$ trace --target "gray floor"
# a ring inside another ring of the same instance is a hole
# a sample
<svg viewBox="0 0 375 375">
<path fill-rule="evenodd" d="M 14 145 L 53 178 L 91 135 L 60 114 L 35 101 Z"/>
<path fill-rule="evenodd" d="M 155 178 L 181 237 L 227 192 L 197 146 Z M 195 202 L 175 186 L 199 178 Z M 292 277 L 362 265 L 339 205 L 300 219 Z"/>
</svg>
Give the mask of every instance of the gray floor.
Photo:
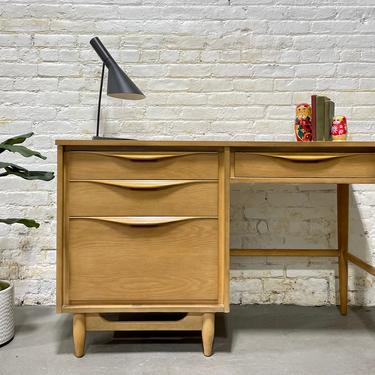
<svg viewBox="0 0 375 375">
<path fill-rule="evenodd" d="M 179 334 L 161 336 L 128 333 L 123 337 L 109 333 L 89 333 L 86 346 L 86 356 L 78 360 L 72 355 L 71 315 L 56 315 L 53 308 L 37 306 L 17 308 L 17 334 L 13 341 L 0 349 L 0 375 L 37 374 L 65 375 L 72 374 L 123 374 L 141 375 L 154 374 L 163 375 L 180 374 L 216 374 L 288 375 L 299 374 L 303 375 L 364 374 L 375 374 L 375 308 L 351 308 L 347 317 L 341 317 L 336 307 L 304 307 L 267 305 L 259 306 L 255 305 L 245 307 L 233 306 L 230 315 L 217 315 L 215 353 L 211 358 L 205 358 L 201 352 L 201 341 L 196 333 L 185 339 Z"/>
</svg>

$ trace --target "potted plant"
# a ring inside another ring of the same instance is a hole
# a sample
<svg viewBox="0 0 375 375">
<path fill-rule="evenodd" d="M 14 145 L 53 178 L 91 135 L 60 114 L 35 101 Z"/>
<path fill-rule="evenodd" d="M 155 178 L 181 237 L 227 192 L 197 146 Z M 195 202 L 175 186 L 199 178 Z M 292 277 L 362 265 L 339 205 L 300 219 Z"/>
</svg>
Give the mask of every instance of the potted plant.
<svg viewBox="0 0 375 375">
<path fill-rule="evenodd" d="M 14 336 L 15 330 L 14 305 L 14 286 L 8 281 L 0 280 L 0 345 L 3 345 L 12 340 Z M 26 180 L 40 180 L 49 181 L 54 178 L 54 172 L 38 171 L 30 171 L 11 162 L 0 162 L 0 177 L 4 177 L 10 175 L 14 175 L 22 178 Z M 0 144 L 0 154 L 6 151 L 19 154 L 25 157 L 30 157 L 34 156 L 43 159 L 47 158 L 38 152 L 21 145 L 26 139 L 31 137 L 34 133 L 28 133 L 23 135 L 17 136 L 6 140 Z M 39 224 L 35 220 L 26 218 L 0 218 L 0 223 L 10 224 L 21 224 L 29 228 L 38 228 Z"/>
</svg>

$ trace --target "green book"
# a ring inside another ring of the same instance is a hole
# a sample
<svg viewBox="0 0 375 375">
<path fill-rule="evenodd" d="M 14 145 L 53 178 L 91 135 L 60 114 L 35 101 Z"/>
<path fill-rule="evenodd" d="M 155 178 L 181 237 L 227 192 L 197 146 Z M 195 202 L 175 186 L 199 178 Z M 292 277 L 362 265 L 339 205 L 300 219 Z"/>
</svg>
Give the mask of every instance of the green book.
<svg viewBox="0 0 375 375">
<path fill-rule="evenodd" d="M 321 96 L 316 96 L 316 141 L 330 141 L 331 139 L 330 131 L 332 122 L 334 115 L 334 102 L 327 97 Z"/>
<path fill-rule="evenodd" d="M 316 141 L 323 141 L 325 137 L 325 107 L 326 99 L 329 99 L 328 98 L 321 96 L 317 96 L 316 99 Z"/>
<path fill-rule="evenodd" d="M 335 111 L 335 104 L 334 102 L 330 100 L 329 103 L 328 125 L 327 134 L 327 141 L 331 141 L 332 140 L 331 131 L 332 122 L 334 117 Z"/>
<path fill-rule="evenodd" d="M 330 130 L 329 118 L 330 114 L 330 100 L 329 98 L 325 98 L 324 109 L 324 124 L 323 141 L 327 141 L 329 140 Z"/>
<path fill-rule="evenodd" d="M 334 102 L 327 98 L 326 97 L 325 106 L 325 119 L 324 136 L 323 140 L 326 141 L 330 141 L 331 139 L 331 133 L 330 135 L 331 126 L 334 115 Z"/>
</svg>

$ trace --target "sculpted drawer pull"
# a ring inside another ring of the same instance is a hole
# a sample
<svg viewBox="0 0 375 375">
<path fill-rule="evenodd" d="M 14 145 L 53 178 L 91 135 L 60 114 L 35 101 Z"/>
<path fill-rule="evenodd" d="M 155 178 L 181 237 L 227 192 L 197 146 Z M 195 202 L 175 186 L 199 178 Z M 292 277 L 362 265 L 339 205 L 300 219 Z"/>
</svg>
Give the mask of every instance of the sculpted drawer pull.
<svg viewBox="0 0 375 375">
<path fill-rule="evenodd" d="M 73 217 L 70 219 L 82 219 L 95 220 L 120 224 L 130 226 L 152 226 L 163 225 L 171 223 L 187 221 L 199 219 L 212 219 L 215 217 L 200 217 L 180 216 L 182 217 L 177 216 L 171 217 L 173 216 L 167 217 L 141 217 L 136 217 Z"/>
<path fill-rule="evenodd" d="M 175 158 L 190 155 L 197 154 L 195 153 L 181 153 L 159 154 L 151 154 L 153 153 L 139 154 L 134 153 L 126 154 L 118 154 L 100 153 L 96 153 L 96 154 L 105 156 L 110 157 L 118 158 L 136 162 L 145 161 L 155 161 L 165 159 Z"/>
<path fill-rule="evenodd" d="M 268 156 L 269 157 L 282 159 L 289 160 L 295 162 L 317 162 L 322 161 L 342 158 L 347 157 L 353 155 L 351 154 L 343 154 L 339 155 L 325 154 L 274 154 L 262 154 L 260 153 L 256 155 Z"/>
<path fill-rule="evenodd" d="M 150 190 L 170 187 L 190 184 L 204 182 L 216 182 L 210 180 L 204 181 L 206 180 L 77 180 L 77 182 L 85 182 L 94 183 L 113 186 L 121 187 L 129 189 L 142 190 Z M 74 183 L 74 180 L 70 181 Z"/>
</svg>

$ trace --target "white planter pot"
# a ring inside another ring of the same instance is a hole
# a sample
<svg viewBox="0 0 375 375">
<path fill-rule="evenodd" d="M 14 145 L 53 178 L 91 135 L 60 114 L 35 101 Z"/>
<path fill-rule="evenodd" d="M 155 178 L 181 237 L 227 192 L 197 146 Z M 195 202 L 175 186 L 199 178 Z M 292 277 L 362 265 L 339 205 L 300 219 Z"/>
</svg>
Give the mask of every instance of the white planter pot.
<svg viewBox="0 0 375 375">
<path fill-rule="evenodd" d="M 0 280 L 0 345 L 4 344 L 11 340 L 14 336 L 15 332 L 15 321 L 14 298 L 14 288 L 12 284 L 7 281 Z M 7 287 L 4 289 L 2 288 Z"/>
</svg>

